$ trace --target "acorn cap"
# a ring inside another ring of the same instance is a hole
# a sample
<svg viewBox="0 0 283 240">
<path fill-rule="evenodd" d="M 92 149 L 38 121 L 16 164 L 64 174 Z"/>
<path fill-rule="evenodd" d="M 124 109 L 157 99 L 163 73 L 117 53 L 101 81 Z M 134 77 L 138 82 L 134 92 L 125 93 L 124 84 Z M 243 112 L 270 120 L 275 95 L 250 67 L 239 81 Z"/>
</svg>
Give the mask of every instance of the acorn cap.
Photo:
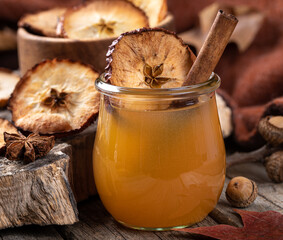
<svg viewBox="0 0 283 240">
<path fill-rule="evenodd" d="M 269 143 L 274 146 L 278 146 L 282 144 L 283 142 L 283 116 L 268 116 L 260 120 L 258 127 L 258 129 L 263 138 Z"/>
<path fill-rule="evenodd" d="M 247 178 L 239 176 L 240 177 L 234 177 L 229 183 L 226 189 L 226 198 L 230 203 L 232 206 L 242 208 L 249 206 L 256 199 L 258 190 L 255 182 Z"/>
<path fill-rule="evenodd" d="M 272 181 L 276 183 L 280 183 L 283 182 L 283 151 L 278 151 L 267 157 L 265 159 L 265 167 L 269 177 Z"/>
</svg>

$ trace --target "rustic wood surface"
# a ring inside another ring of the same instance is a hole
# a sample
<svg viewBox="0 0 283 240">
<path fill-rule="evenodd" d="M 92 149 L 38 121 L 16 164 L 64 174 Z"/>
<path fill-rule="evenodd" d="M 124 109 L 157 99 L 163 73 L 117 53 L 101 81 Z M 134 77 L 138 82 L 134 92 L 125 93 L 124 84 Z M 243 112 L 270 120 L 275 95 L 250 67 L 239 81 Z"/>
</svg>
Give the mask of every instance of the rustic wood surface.
<svg viewBox="0 0 283 240">
<path fill-rule="evenodd" d="M 95 136 L 96 128 L 96 123 L 90 126 L 82 132 L 73 136 L 61 139 L 56 140 L 57 143 L 69 143 L 72 147 L 72 179 L 70 179 L 72 188 L 74 192 L 75 197 L 78 202 L 85 200 L 89 197 L 97 193 L 96 190 L 94 179 L 92 163 L 93 148 Z"/>
<path fill-rule="evenodd" d="M 93 171 L 92 164 L 92 154 L 96 128 L 96 124 L 94 123 L 82 132 L 73 136 L 68 137 L 61 139 L 57 139 L 55 143 L 67 143 L 71 145 L 72 149 L 72 159 L 70 168 L 69 181 L 72 189 L 74 193 L 77 202 L 84 200 L 93 195 L 96 194 L 96 189 L 94 181 Z M 5 110 L 0 112 L 0 118 L 4 118 L 11 121 L 11 115 L 10 111 Z"/>
<path fill-rule="evenodd" d="M 7 239 L 65 239 L 105 239 L 110 240 L 115 239 L 119 239 L 123 240 L 128 239 L 138 240 L 143 239 L 158 240 L 162 239 L 166 240 L 173 239 L 211 239 L 180 232 L 171 231 L 161 232 L 148 232 L 133 230 L 124 227 L 117 223 L 107 212 L 100 201 L 98 196 L 94 196 L 89 199 L 78 204 L 79 216 L 80 221 L 72 225 L 40 227 L 38 226 L 29 226 L 11 229 L 0 230 L 0 239 L 6 240 Z M 227 173 L 227 177 L 224 189 L 217 206 L 203 221 L 191 227 L 206 226 L 212 226 L 221 223 L 241 227 L 242 223 L 239 216 L 233 210 L 226 200 L 224 194 L 227 183 L 231 177 L 242 175 L 256 181 L 259 189 L 259 195 L 253 204 L 244 210 L 257 211 L 263 211 L 272 210 L 277 211 L 283 214 L 283 184 L 275 184 L 270 181 L 263 166 L 259 164 L 243 164 L 231 168 Z"/>
<path fill-rule="evenodd" d="M 146 232 L 128 229 L 117 223 L 107 212 L 100 201 L 98 196 L 94 196 L 78 204 L 79 216 L 80 221 L 72 225 L 61 226 L 55 225 L 43 227 L 34 225 L 15 228 L 10 228 L 0 231 L 0 239 L 9 239 L 13 240 L 24 239 L 87 239 L 123 239 L 132 239 L 136 240 L 141 239 L 162 239 L 166 240 L 173 239 L 211 239 L 185 233 L 172 231 L 162 232 Z M 283 213 L 283 184 L 275 184 L 271 182 L 266 173 L 264 168 L 261 164 L 251 163 L 231 167 L 227 172 L 227 176 L 223 192 L 217 205 L 213 211 L 201 222 L 191 227 L 204 226 L 212 226 L 221 223 L 241 227 L 242 223 L 239 216 L 233 210 L 225 198 L 225 192 L 226 186 L 230 179 L 235 176 L 244 176 L 254 180 L 258 184 L 259 194 L 254 203 L 244 210 L 257 211 L 261 211 L 274 210 Z M 93 187 L 93 182 L 90 181 L 88 185 L 84 185 L 92 176 L 91 174 L 86 174 L 79 178 L 73 176 L 80 175 L 68 173 L 73 177 L 72 181 L 76 181 L 77 190 L 81 187 L 81 191 L 85 193 L 84 198 L 87 198 L 91 194 L 90 191 L 96 191 Z M 63 140 L 73 144 L 73 150 L 80 161 L 80 150 L 86 147 L 82 142 L 89 141 L 94 135 L 95 128 L 87 134 L 83 132 L 84 140 L 78 140 L 76 137 Z M 89 148 L 86 156 L 91 157 L 92 149 Z M 0 117 L 7 117 L 7 113 L 0 112 Z M 81 163 L 84 169 L 89 165 Z M 72 170 L 80 173 L 83 169 Z M 78 160 L 76 167 L 81 167 Z M 89 167 L 89 173 L 93 169 Z M 228 150 L 232 147 L 228 145 Z M 74 169 L 74 163 L 72 165 Z"/>
<path fill-rule="evenodd" d="M 56 146 L 44 157 L 26 165 L 19 161 L 11 161 L 2 156 L 0 159 L 0 229 L 31 224 L 45 225 L 56 224 L 62 225 L 67 224 L 72 224 L 78 221 L 78 213 L 76 204 L 68 179 L 69 169 L 71 157 L 71 146 L 65 143 Z"/>
</svg>

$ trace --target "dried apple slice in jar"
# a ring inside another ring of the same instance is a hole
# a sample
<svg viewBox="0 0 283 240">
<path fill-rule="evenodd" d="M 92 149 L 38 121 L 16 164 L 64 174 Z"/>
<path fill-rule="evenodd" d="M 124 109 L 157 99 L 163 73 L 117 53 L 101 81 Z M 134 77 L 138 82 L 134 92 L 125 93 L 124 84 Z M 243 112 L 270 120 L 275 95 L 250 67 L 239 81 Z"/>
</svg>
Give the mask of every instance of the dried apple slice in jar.
<svg viewBox="0 0 283 240">
<path fill-rule="evenodd" d="M 128 0 L 131 2 L 135 5 L 143 10 L 146 14 L 149 19 L 149 25 L 150 27 L 154 27 L 158 25 L 166 16 L 168 7 L 167 6 L 167 1 L 165 0 Z"/>
<path fill-rule="evenodd" d="M 117 40 L 114 40 L 107 54 L 107 60 L 108 64 L 106 68 L 105 79 L 114 85 L 133 88 L 175 88 L 183 86 L 183 84 L 190 69 L 195 59 L 195 56 L 189 48 L 177 35 L 169 31 L 162 29 L 145 29 L 145 28 L 122 34 Z M 145 106 L 148 107 L 152 105 L 150 108 L 163 108 L 169 104 L 157 106 L 149 101 Z M 133 102 L 133 107 L 135 107 L 135 102 Z"/>
<path fill-rule="evenodd" d="M 57 32 L 56 32 L 60 17 L 63 15 L 66 10 L 65 8 L 55 8 L 48 10 L 39 12 L 34 14 L 28 14 L 22 17 L 18 23 L 18 26 L 21 27 L 25 28 L 30 31 L 37 34 L 43 35 L 49 37 L 58 37 L 58 36 Z"/>
<path fill-rule="evenodd" d="M 18 133 L 17 128 L 10 122 L 8 120 L 1 118 L 0 119 L 0 153 L 2 154 L 4 152 L 6 144 L 4 140 L 4 132 L 13 133 L 19 134 Z"/>
<path fill-rule="evenodd" d="M 19 77 L 19 76 L 15 74 L 11 71 L 7 69 L 1 68 L 0 69 L 0 108 L 2 108 L 6 107 L 8 100 L 20 78 Z"/>
<path fill-rule="evenodd" d="M 99 74 L 89 66 L 68 60 L 60 60 L 54 59 L 52 60 L 47 60 L 35 66 L 25 74 L 17 85 L 13 93 L 9 102 L 9 107 L 12 112 L 12 119 L 16 126 L 26 131 L 42 134 L 54 134 L 58 136 L 64 136 L 81 131 L 91 124 L 94 120 L 99 110 L 99 93 L 95 88 L 94 83 Z"/>
<path fill-rule="evenodd" d="M 80 7 L 69 10 L 65 13 L 62 19 L 61 26 L 61 34 L 65 37 L 76 39 L 110 38 L 119 36 L 121 33 L 135 29 L 148 26 L 148 19 L 144 12 L 140 9 L 129 2 L 120 0 L 114 1 L 109 1 L 99 1 L 91 2 L 87 4 Z"/>
<path fill-rule="evenodd" d="M 124 33 L 116 40 L 111 45 L 107 54 L 107 60 L 108 64 L 105 76 L 106 80 L 111 82 L 113 85 L 136 88 L 174 88 L 183 86 L 183 83 L 195 59 L 195 56 L 186 44 L 174 33 L 163 29 L 148 29 L 144 28 L 130 32 Z"/>
</svg>

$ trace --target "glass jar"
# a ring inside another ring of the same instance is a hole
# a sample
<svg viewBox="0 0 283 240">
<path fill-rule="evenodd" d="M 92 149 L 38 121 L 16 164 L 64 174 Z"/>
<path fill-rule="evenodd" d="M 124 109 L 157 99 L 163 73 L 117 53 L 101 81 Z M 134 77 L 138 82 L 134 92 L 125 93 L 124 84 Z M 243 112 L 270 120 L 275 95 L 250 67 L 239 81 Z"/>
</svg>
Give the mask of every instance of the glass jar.
<svg viewBox="0 0 283 240">
<path fill-rule="evenodd" d="M 101 95 L 101 101 L 98 124 L 94 148 L 94 172 L 97 189 L 104 206 L 117 221 L 130 228 L 146 230 L 168 230 L 174 228 L 182 228 L 203 220 L 216 205 L 221 193 L 225 178 L 225 149 L 218 116 L 215 95 L 215 90 L 220 86 L 220 78 L 214 73 L 209 80 L 201 84 L 172 89 L 137 89 L 114 86 L 97 79 L 96 86 Z"/>
</svg>

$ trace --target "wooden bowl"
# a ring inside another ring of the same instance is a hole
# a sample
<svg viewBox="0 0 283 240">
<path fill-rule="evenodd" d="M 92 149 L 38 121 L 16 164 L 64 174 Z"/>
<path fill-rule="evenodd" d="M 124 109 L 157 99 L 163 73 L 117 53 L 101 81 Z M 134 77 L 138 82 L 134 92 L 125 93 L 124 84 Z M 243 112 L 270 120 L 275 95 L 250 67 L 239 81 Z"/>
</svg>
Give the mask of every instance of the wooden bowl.
<svg viewBox="0 0 283 240">
<path fill-rule="evenodd" d="M 41 36 L 36 35 L 28 32 L 23 28 L 19 28 L 18 33 L 18 47 L 19 63 L 21 74 L 22 75 L 36 64 L 46 59 L 61 58 L 61 59 L 65 58 L 74 60 L 78 60 L 84 63 L 92 65 L 99 73 L 103 72 L 106 65 L 106 54 L 109 46 L 115 38 L 102 39 L 86 40 L 78 40 L 63 38 L 53 38 Z M 168 14 L 167 17 L 156 27 L 164 28 L 173 31 L 175 30 L 173 14 Z"/>
</svg>

